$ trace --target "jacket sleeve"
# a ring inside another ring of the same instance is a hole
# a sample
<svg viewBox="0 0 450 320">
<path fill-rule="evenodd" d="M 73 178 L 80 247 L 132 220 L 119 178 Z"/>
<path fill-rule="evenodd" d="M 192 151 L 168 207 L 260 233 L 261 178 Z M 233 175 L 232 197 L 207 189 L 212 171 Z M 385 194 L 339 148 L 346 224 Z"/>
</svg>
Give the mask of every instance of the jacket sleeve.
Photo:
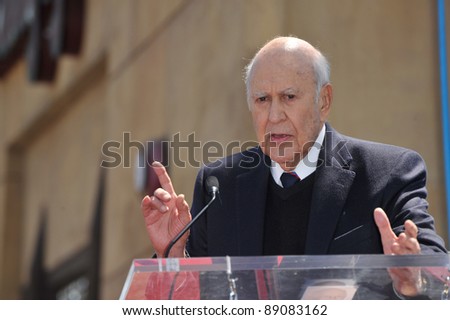
<svg viewBox="0 0 450 320">
<path fill-rule="evenodd" d="M 384 190 L 383 199 L 384 208 L 389 217 L 394 233 L 397 235 L 404 231 L 404 224 L 406 220 L 410 219 L 416 224 L 419 230 L 418 235 L 418 239 L 423 253 L 443 252 L 447 252 L 445 246 L 443 239 L 436 233 L 433 217 L 428 213 L 428 208 L 426 184 L 426 170 L 425 163 L 418 153 L 407 150 L 400 154 L 391 171 L 388 181 Z"/>
</svg>

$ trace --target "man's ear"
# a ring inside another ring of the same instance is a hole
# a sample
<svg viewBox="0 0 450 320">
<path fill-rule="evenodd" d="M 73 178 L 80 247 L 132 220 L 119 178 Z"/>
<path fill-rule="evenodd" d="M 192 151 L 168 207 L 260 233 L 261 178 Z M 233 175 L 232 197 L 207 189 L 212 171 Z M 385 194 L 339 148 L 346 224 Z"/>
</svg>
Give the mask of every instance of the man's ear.
<svg viewBox="0 0 450 320">
<path fill-rule="evenodd" d="M 330 111 L 333 97 L 333 94 L 332 85 L 329 83 L 322 87 L 320 94 L 319 105 L 322 120 L 326 120 Z"/>
</svg>

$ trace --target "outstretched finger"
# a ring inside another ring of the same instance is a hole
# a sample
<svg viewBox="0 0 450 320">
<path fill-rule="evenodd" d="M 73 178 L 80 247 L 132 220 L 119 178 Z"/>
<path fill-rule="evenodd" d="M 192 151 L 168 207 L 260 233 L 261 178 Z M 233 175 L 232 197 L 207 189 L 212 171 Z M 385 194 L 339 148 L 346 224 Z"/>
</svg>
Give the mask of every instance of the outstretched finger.
<svg viewBox="0 0 450 320">
<path fill-rule="evenodd" d="M 376 208 L 374 211 L 374 219 L 380 233 L 382 242 L 383 250 L 385 254 L 392 254 L 392 247 L 393 243 L 397 240 L 397 236 L 395 234 L 392 229 L 388 218 L 384 210 L 380 208 Z"/>
<path fill-rule="evenodd" d="M 158 177 L 161 187 L 172 195 L 175 195 L 175 191 L 172 184 L 171 180 L 165 168 L 160 162 L 156 161 L 152 162 L 152 167 Z"/>
</svg>

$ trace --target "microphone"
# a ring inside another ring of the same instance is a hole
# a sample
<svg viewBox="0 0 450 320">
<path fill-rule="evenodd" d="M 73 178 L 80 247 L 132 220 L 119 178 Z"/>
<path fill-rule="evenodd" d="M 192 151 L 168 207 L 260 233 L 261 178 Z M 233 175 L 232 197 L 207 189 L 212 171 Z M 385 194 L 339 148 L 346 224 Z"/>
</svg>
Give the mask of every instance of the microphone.
<svg viewBox="0 0 450 320">
<path fill-rule="evenodd" d="M 167 258 L 173 246 L 190 228 L 206 210 L 216 198 L 216 196 L 219 192 L 219 184 L 218 179 L 214 176 L 209 176 L 206 180 L 205 187 L 207 192 L 212 198 L 194 218 L 181 230 L 179 234 L 172 239 L 169 243 L 164 253 L 163 258 Z"/>
<path fill-rule="evenodd" d="M 209 195 L 212 195 L 214 198 L 216 195 L 219 191 L 219 184 L 218 179 L 214 176 L 209 176 L 206 180 L 206 189 Z"/>
</svg>

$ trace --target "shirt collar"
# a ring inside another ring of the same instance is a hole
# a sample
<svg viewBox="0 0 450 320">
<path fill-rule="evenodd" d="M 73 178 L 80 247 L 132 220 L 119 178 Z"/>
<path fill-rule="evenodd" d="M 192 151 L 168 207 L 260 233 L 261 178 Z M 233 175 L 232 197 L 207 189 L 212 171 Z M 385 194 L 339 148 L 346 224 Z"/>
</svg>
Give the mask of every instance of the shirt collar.
<svg viewBox="0 0 450 320">
<path fill-rule="evenodd" d="M 311 148 L 306 156 L 299 162 L 294 171 L 301 180 L 305 179 L 307 177 L 315 171 L 317 167 L 317 164 L 320 151 L 325 135 L 325 125 L 324 125 L 318 135 L 315 142 Z M 278 185 L 282 187 L 281 176 L 285 171 L 281 168 L 279 164 L 272 160 L 271 161 L 271 173 L 274 180 Z"/>
</svg>

